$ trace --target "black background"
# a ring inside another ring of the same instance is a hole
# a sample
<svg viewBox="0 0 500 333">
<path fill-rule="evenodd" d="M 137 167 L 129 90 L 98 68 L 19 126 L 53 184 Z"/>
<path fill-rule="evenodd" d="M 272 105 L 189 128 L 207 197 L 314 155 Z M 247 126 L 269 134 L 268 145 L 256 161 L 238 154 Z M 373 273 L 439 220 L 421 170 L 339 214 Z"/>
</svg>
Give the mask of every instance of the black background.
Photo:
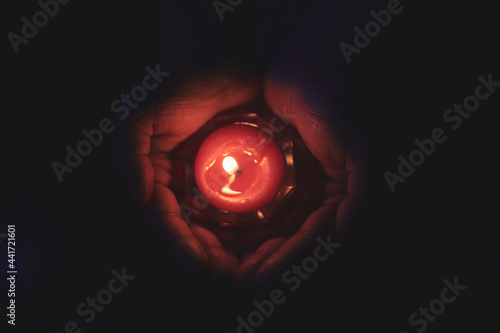
<svg viewBox="0 0 500 333">
<path fill-rule="evenodd" d="M 61 7 L 59 13 L 26 45 L 15 55 L 6 36 L 2 39 L 3 88 L 2 93 L 2 195 L 1 234 L 6 232 L 8 224 L 16 224 L 17 305 L 16 327 L 7 326 L 9 332 L 62 332 L 67 321 L 76 321 L 84 332 L 131 332 L 178 331 L 236 332 L 236 316 L 246 317 L 254 309 L 251 301 L 268 297 L 247 291 L 227 291 L 187 272 L 148 223 L 131 199 L 125 178 L 113 161 L 113 134 L 106 135 L 102 144 L 59 184 L 50 164 L 64 159 L 66 145 L 74 146 L 82 139 L 81 130 L 95 128 L 103 117 L 113 118 L 110 103 L 143 79 L 146 65 L 154 67 L 162 55 L 162 38 L 156 1 L 144 1 L 140 3 L 75 1 Z M 422 1 L 404 2 L 405 8 L 350 64 L 346 100 L 364 126 L 373 145 L 375 196 L 339 250 L 293 293 L 280 282 L 275 286 L 285 291 L 287 299 L 255 332 L 297 331 L 324 332 L 359 332 L 368 330 L 388 332 L 417 331 L 408 325 L 408 316 L 440 295 L 444 278 L 468 285 L 468 289 L 427 328 L 427 332 L 483 332 L 497 310 L 488 304 L 493 287 L 490 271 L 496 263 L 493 254 L 496 197 L 493 162 L 496 158 L 498 90 L 454 132 L 441 118 L 445 110 L 474 92 L 479 74 L 500 81 L 497 19 L 494 9 L 458 2 L 437 3 Z M 412 140 L 427 138 L 435 127 L 443 127 L 449 138 L 392 194 L 382 176 L 385 170 L 396 171 L 398 154 L 406 156 L 415 148 Z M 137 277 L 88 325 L 75 312 L 77 305 L 107 286 L 112 269 L 122 269 Z M 2 33 L 20 33 L 22 15 L 30 17 L 39 8 L 34 0 L 5 5 L 2 11 Z M 246 43 L 237 37 L 252 28 L 237 22 L 248 16 L 251 1 L 247 0 L 221 25 L 236 49 L 244 50 Z M 6 241 L 1 241 L 2 261 L 6 263 Z M 5 309 L 8 297 L 3 289 L 1 309 Z M 384 8 L 384 2 L 364 10 Z M 356 24 L 362 26 L 367 19 L 359 18 Z M 8 320 L 2 313 L 2 325 Z"/>
</svg>

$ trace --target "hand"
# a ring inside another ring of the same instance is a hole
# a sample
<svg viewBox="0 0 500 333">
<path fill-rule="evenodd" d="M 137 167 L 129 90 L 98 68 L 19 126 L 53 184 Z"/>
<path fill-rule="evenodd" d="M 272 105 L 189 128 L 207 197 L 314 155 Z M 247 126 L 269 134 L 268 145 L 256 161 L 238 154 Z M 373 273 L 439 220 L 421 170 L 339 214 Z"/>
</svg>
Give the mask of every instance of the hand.
<svg viewBox="0 0 500 333">
<path fill-rule="evenodd" d="M 161 225 L 173 249 L 187 266 L 208 271 L 215 277 L 225 279 L 233 277 L 239 263 L 238 258 L 232 250 L 221 243 L 223 231 L 220 231 L 219 235 L 195 222 L 189 225 L 183 220 L 178 203 L 173 191 L 180 186 L 178 182 L 181 174 L 170 154 L 178 145 L 189 137 L 219 112 L 255 101 L 261 93 L 261 79 L 255 75 L 230 66 L 225 66 L 200 75 L 188 76 L 172 91 L 160 101 L 155 102 L 131 119 L 129 132 L 130 162 L 132 169 L 132 178 L 133 190 L 140 204 L 146 205 L 153 219 Z"/>
<path fill-rule="evenodd" d="M 135 171 L 134 183 L 139 203 L 146 205 L 154 220 L 159 222 L 173 249 L 187 266 L 207 271 L 218 280 L 231 281 L 236 279 L 240 282 L 265 284 L 274 278 L 303 253 L 305 249 L 315 241 L 316 237 L 335 230 L 340 231 L 347 222 L 350 210 L 354 209 L 359 199 L 356 194 L 357 163 L 334 137 L 331 129 L 315 115 L 302 97 L 297 87 L 276 84 L 269 75 L 264 84 L 260 78 L 240 71 L 220 69 L 199 77 L 188 78 L 166 98 L 149 106 L 142 112 L 132 118 L 130 131 L 131 147 L 130 161 Z M 180 173 L 171 154 L 179 145 L 219 112 L 258 100 L 263 89 L 267 101 L 281 119 L 285 119 L 285 123 L 300 134 L 305 145 L 301 148 L 300 141 L 296 142 L 296 153 L 303 158 L 296 160 L 298 192 L 292 199 L 290 207 L 296 207 L 283 219 L 277 219 L 266 225 L 243 228 L 209 228 L 195 219 L 189 226 L 183 219 L 175 193 L 182 185 L 178 184 Z M 289 95 L 296 96 L 288 100 Z"/>
<path fill-rule="evenodd" d="M 336 136 L 335 128 L 327 122 L 327 112 L 333 113 L 337 110 L 326 110 L 326 106 L 313 99 L 299 83 L 290 85 L 281 83 L 271 69 L 266 76 L 263 89 L 266 101 L 273 111 L 273 115 L 283 119 L 298 132 L 305 146 L 296 145 L 298 159 L 295 160 L 299 194 L 293 197 L 290 207 L 294 207 L 286 219 L 282 224 L 272 222 L 265 226 L 256 228 L 249 234 L 245 247 L 250 250 L 244 254 L 238 269 L 238 278 L 246 283 L 255 281 L 259 287 L 266 286 L 295 262 L 303 257 L 307 249 L 316 243 L 316 238 L 333 234 L 334 240 L 343 234 L 352 219 L 362 206 L 366 171 L 366 165 L 355 137 L 350 139 Z"/>
<path fill-rule="evenodd" d="M 298 75 L 292 80 L 284 80 L 276 73 L 280 71 L 300 73 L 294 66 L 288 71 L 278 62 L 270 66 L 264 78 L 232 68 L 228 70 L 224 67 L 196 76 L 189 76 L 161 101 L 152 105 L 131 120 L 131 163 L 134 168 L 134 182 L 139 202 L 147 206 L 154 220 L 159 222 L 173 249 L 186 265 L 207 271 L 218 280 L 239 282 L 264 286 L 277 277 L 296 260 L 300 260 L 309 246 L 314 244 L 317 237 L 332 233 L 337 236 L 342 234 L 361 204 L 366 166 L 355 137 L 344 136 L 342 116 L 332 126 L 331 115 L 342 114 L 341 110 L 325 98 L 329 80 L 317 80 L 316 74 Z M 296 141 L 297 160 L 295 159 L 298 190 L 289 203 L 289 213 L 265 225 L 241 228 L 226 228 L 208 227 L 195 219 L 188 225 L 182 218 L 179 204 L 175 195 L 181 177 L 172 152 L 211 118 L 219 112 L 263 99 L 268 106 L 261 109 L 266 119 L 275 116 L 286 119 L 286 126 L 301 137 L 303 145 Z M 289 59 L 303 40 L 295 41 L 295 48 L 292 37 L 290 49 L 284 48 L 282 52 L 290 63 L 306 67 L 304 52 L 300 53 L 300 60 Z M 324 53 L 323 58 L 316 62 L 320 73 L 328 62 L 328 53 Z M 329 74 L 338 75 L 336 69 L 330 69 Z M 338 89 L 333 89 L 337 97 Z"/>
<path fill-rule="evenodd" d="M 298 195 L 293 197 L 291 206 L 295 207 L 283 224 L 271 223 L 248 237 L 248 252 L 243 256 L 238 271 L 239 281 L 254 282 L 260 287 L 264 287 L 305 256 L 309 248 L 316 243 L 316 239 L 331 234 L 334 238 L 343 236 L 356 218 L 366 200 L 369 184 L 368 152 L 357 124 L 353 121 L 352 110 L 344 108 L 342 102 L 347 64 L 338 46 L 351 29 L 342 29 L 355 25 L 350 21 L 356 18 L 358 2 L 342 9 L 337 7 L 340 3 L 312 3 L 305 12 L 294 28 L 284 29 L 276 28 L 273 22 L 284 22 L 278 17 L 285 14 L 285 9 L 270 13 L 271 19 L 262 21 L 256 41 L 263 41 L 263 54 L 274 54 L 264 78 L 263 93 L 269 108 L 286 119 L 289 127 L 296 129 L 306 147 L 295 161 L 297 168 Z M 283 32 L 295 31 L 292 35 Z M 278 44 L 278 48 L 271 47 Z"/>
</svg>

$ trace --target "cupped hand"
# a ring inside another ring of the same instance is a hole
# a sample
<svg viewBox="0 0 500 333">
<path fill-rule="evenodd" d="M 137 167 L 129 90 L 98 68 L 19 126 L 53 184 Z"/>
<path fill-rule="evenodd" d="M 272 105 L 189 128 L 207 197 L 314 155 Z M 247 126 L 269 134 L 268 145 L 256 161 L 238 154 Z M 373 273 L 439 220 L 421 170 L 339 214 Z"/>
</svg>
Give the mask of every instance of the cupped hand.
<svg viewBox="0 0 500 333">
<path fill-rule="evenodd" d="M 328 105 L 318 102 L 314 95 L 309 93 L 303 82 L 287 83 L 274 74 L 274 69 L 268 72 L 264 80 L 263 91 L 267 103 L 272 111 L 267 117 L 279 117 L 286 125 L 296 130 L 301 138 L 295 145 L 296 180 L 298 187 L 298 191 L 289 206 L 291 210 L 282 224 L 273 223 L 252 231 L 247 240 L 246 248 L 250 250 L 244 256 L 238 269 L 238 279 L 246 282 L 255 281 L 258 287 L 266 286 L 275 279 L 294 263 L 298 263 L 312 245 L 316 243 L 318 237 L 330 237 L 338 241 L 344 233 L 350 222 L 363 205 L 363 195 L 365 191 L 367 166 L 362 147 L 356 135 L 347 137 L 336 134 L 336 129 L 344 124 L 331 124 L 327 113 L 336 113 L 336 109 L 328 109 Z"/>
<path fill-rule="evenodd" d="M 172 157 L 172 152 L 181 144 L 219 112 L 255 101 L 261 94 L 261 79 L 253 73 L 231 66 L 223 66 L 219 68 L 187 76 L 164 96 L 158 100 L 151 103 L 131 119 L 128 136 L 129 140 L 132 190 L 139 203 L 146 206 L 151 218 L 160 225 L 172 248 L 186 265 L 196 270 L 207 271 L 217 279 L 227 280 L 234 276 L 240 260 L 231 249 L 222 244 L 219 236 L 206 227 L 195 222 L 188 224 L 183 220 L 175 192 L 180 186 L 182 174 L 179 170 L 176 159 Z"/>
<path fill-rule="evenodd" d="M 290 265 L 301 258 L 317 238 L 331 234 L 335 237 L 342 233 L 361 202 L 363 163 L 356 154 L 357 145 L 335 135 L 335 129 L 326 120 L 326 113 L 336 111 L 314 103 L 300 85 L 279 83 L 269 72 L 264 77 L 233 69 L 229 70 L 223 69 L 187 78 L 164 98 L 152 104 L 131 120 L 130 142 L 131 152 L 130 161 L 134 168 L 134 182 L 139 202 L 146 205 L 153 219 L 161 225 L 170 245 L 185 264 L 208 272 L 219 281 L 236 281 L 243 284 L 265 286 L 275 279 Z M 264 98 L 266 104 L 262 116 L 267 119 L 275 118 L 281 121 L 283 126 L 301 138 L 295 141 L 295 159 L 297 190 L 287 204 L 288 210 L 267 224 L 248 227 L 223 228 L 201 222 L 196 215 L 189 225 L 183 220 L 175 190 L 183 186 L 179 184 L 180 176 L 172 152 L 217 113 Z"/>
</svg>

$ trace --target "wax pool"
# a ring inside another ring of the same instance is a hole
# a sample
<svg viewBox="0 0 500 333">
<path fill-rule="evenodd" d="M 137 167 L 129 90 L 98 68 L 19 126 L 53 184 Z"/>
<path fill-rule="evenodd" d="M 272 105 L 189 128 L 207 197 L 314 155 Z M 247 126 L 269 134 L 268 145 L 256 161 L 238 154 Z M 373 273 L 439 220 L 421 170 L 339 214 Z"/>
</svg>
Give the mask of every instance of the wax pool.
<svg viewBox="0 0 500 333">
<path fill-rule="evenodd" d="M 285 174 L 285 163 L 283 154 L 280 148 L 272 138 L 272 133 L 260 129 L 249 125 L 241 124 L 231 124 L 216 130 L 207 137 L 199 148 L 195 161 L 194 169 L 195 179 L 200 192 L 215 206 L 225 211 L 239 213 L 250 212 L 262 207 L 275 198 L 282 186 Z"/>
</svg>

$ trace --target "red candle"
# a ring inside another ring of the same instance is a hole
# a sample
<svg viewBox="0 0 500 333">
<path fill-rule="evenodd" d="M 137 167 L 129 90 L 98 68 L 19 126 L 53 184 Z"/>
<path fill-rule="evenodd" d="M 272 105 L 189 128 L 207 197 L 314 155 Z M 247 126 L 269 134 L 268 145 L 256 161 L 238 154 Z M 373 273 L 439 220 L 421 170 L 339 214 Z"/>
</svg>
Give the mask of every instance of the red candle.
<svg viewBox="0 0 500 333">
<path fill-rule="evenodd" d="M 197 185 L 201 193 L 215 206 L 228 212 L 241 213 L 254 211 L 269 203 L 280 191 L 285 175 L 285 162 L 283 153 L 272 137 L 272 133 L 246 124 L 233 124 L 220 128 L 209 135 L 199 148 L 194 165 L 194 172 Z"/>
</svg>

